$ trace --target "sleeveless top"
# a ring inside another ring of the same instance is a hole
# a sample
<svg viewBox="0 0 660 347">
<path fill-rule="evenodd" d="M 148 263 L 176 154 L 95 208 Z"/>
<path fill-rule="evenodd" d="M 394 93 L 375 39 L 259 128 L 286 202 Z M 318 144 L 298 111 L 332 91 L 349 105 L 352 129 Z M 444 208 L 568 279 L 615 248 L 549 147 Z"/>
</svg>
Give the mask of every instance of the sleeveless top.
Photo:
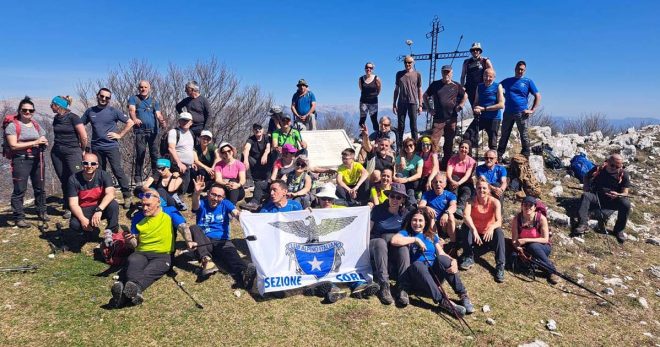
<svg viewBox="0 0 660 347">
<path fill-rule="evenodd" d="M 287 179 L 288 188 L 288 192 L 293 193 L 297 192 L 305 188 L 305 179 L 307 176 L 307 172 L 303 172 L 300 176 L 296 177 L 296 173 L 295 170 L 290 172 L 286 175 Z"/>
<path fill-rule="evenodd" d="M 517 216 L 518 230 L 518 238 L 539 238 L 543 237 L 540 229 L 541 221 L 541 212 L 536 212 L 535 217 L 531 224 L 532 225 L 523 225 L 522 219 L 522 215 L 520 212 Z"/>
<path fill-rule="evenodd" d="M 378 104 L 378 88 L 376 82 L 378 77 L 374 74 L 374 78 L 370 83 L 366 83 L 364 76 L 360 77 L 361 92 L 360 101 L 361 103 L 370 104 Z"/>
<path fill-rule="evenodd" d="M 422 176 L 423 177 L 428 177 L 432 171 L 433 167 L 433 157 L 437 155 L 436 153 L 431 152 L 425 160 L 424 157 L 422 153 L 420 153 L 420 157 L 421 157 L 423 161 Z"/>
<path fill-rule="evenodd" d="M 478 86 L 477 91 L 479 98 L 479 106 L 484 106 L 482 107 L 491 106 L 497 104 L 497 98 L 499 83 L 493 82 L 490 86 L 486 87 L 484 83 L 480 83 Z M 499 110 L 482 112 L 482 119 L 502 119 L 502 111 L 500 108 Z"/>
<path fill-rule="evenodd" d="M 478 59 L 469 58 L 464 61 L 464 66 L 466 66 L 466 80 L 465 85 L 468 86 L 476 87 L 478 84 L 483 82 L 483 72 L 485 68 L 487 58 L 482 56 Z"/>
<path fill-rule="evenodd" d="M 489 224 L 495 221 L 495 205 L 489 196 L 485 207 L 479 206 L 475 198 L 471 205 L 471 212 L 470 216 L 479 234 L 484 234 L 485 230 Z"/>
</svg>

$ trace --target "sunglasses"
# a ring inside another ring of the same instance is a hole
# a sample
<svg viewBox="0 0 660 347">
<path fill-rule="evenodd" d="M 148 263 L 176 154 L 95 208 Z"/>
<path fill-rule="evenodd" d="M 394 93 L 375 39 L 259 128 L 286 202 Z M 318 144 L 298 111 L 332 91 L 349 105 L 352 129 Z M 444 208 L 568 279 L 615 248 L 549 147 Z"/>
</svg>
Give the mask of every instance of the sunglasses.
<svg viewBox="0 0 660 347">
<path fill-rule="evenodd" d="M 82 161 L 82 165 L 85 166 L 97 166 L 98 164 L 98 162 L 90 161 Z"/>
<path fill-rule="evenodd" d="M 497 158 L 495 157 L 486 157 L 487 160 L 494 160 Z"/>
<path fill-rule="evenodd" d="M 159 198 L 159 196 L 153 193 L 148 192 L 146 193 L 139 193 L 138 196 L 139 199 L 145 199 L 145 198 L 149 199 L 153 197 L 155 197 Z"/>
<path fill-rule="evenodd" d="M 296 163 L 297 168 L 298 167 L 305 168 L 307 165 L 308 164 L 302 163 Z"/>
<path fill-rule="evenodd" d="M 291 156 L 295 153 L 286 152 L 283 152 L 282 155 L 285 156 Z"/>
<path fill-rule="evenodd" d="M 102 100 L 110 100 L 111 98 L 111 96 L 98 95 L 98 98 Z"/>
<path fill-rule="evenodd" d="M 385 127 L 391 126 L 391 123 L 381 123 L 382 126 L 387 126 Z"/>
<path fill-rule="evenodd" d="M 333 198 L 329 197 L 320 197 L 319 199 L 322 201 L 329 202 L 334 200 Z"/>
<path fill-rule="evenodd" d="M 366 68 L 365 66 L 365 70 L 373 70 L 373 67 L 371 67 L 367 66 Z"/>
<path fill-rule="evenodd" d="M 413 144 L 409 144 L 405 146 L 408 148 L 413 148 L 416 146 Z"/>
<path fill-rule="evenodd" d="M 423 143 L 422 146 L 425 147 L 432 147 L 432 144 L 428 143 Z"/>
<path fill-rule="evenodd" d="M 212 193 L 209 192 L 208 195 L 209 197 L 214 198 L 219 198 L 217 199 L 225 198 L 225 196 L 223 195 Z"/>
<path fill-rule="evenodd" d="M 403 200 L 404 198 L 404 196 L 399 194 L 390 194 L 389 197 L 390 198 L 394 200 Z"/>
<path fill-rule="evenodd" d="M 404 62 L 405 65 L 410 65 L 413 63 L 411 62 Z"/>
<path fill-rule="evenodd" d="M 228 150 L 224 150 L 220 152 L 226 154 L 228 153 L 230 153 L 233 151 L 230 149 Z"/>
<path fill-rule="evenodd" d="M 162 171 L 168 168 L 169 167 L 162 166 L 161 166 L 157 167 L 158 172 L 159 171 Z"/>
<path fill-rule="evenodd" d="M 35 109 L 31 109 L 21 108 L 21 112 L 24 113 L 34 113 L 35 111 Z"/>
</svg>

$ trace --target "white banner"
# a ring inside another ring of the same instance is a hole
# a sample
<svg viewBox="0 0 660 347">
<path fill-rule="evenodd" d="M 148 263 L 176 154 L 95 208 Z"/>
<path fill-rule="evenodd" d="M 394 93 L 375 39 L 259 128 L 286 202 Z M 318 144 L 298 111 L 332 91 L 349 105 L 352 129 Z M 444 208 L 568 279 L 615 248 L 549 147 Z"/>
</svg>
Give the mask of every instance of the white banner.
<svg viewBox="0 0 660 347">
<path fill-rule="evenodd" d="M 240 222 L 246 237 L 255 236 L 255 240 L 247 241 L 253 262 L 257 268 L 259 293 L 270 292 L 293 289 L 324 281 L 343 283 L 354 282 L 372 275 L 368 250 L 370 211 L 369 207 L 355 207 L 353 208 L 315 209 L 312 213 L 307 210 L 293 212 L 256 214 L 241 212 Z"/>
</svg>

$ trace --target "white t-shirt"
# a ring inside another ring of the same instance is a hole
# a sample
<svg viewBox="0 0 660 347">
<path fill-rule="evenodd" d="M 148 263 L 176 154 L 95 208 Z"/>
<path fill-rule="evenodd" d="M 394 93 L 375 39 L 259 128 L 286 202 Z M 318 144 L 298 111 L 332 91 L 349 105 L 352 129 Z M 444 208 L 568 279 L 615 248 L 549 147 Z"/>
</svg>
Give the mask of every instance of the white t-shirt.
<svg viewBox="0 0 660 347">
<path fill-rule="evenodd" d="M 171 129 L 168 133 L 168 144 L 176 144 L 175 147 L 178 156 L 181 162 L 187 165 L 192 165 L 194 162 L 194 140 L 193 135 L 191 131 L 184 131 L 178 128 L 179 134 L 180 132 L 179 139 L 177 143 L 177 129 Z"/>
</svg>

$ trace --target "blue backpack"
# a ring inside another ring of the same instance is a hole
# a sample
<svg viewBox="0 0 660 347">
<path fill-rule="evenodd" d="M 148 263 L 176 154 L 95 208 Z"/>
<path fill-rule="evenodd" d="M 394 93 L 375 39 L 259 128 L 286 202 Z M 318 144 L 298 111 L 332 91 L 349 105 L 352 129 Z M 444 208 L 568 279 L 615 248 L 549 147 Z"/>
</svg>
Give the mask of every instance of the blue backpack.
<svg viewBox="0 0 660 347">
<path fill-rule="evenodd" d="M 572 158 L 570 162 L 570 168 L 573 174 L 576 178 L 582 182 L 587 174 L 595 165 L 593 162 L 588 159 L 584 153 L 579 153 Z"/>
</svg>

